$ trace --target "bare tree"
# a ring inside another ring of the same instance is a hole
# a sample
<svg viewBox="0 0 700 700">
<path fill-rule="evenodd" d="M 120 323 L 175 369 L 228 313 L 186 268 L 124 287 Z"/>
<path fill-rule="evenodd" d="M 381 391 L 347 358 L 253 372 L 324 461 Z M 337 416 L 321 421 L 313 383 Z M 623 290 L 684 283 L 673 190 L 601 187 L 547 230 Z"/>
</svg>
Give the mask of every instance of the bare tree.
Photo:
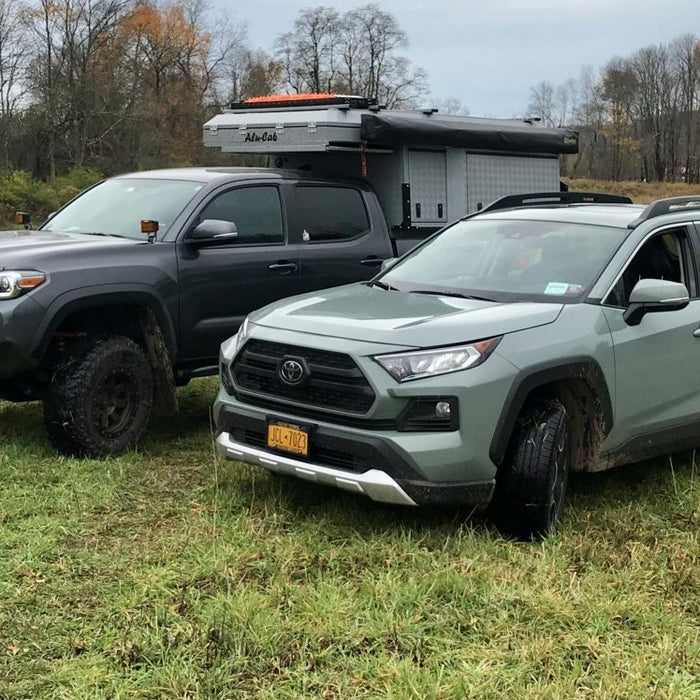
<svg viewBox="0 0 700 700">
<path fill-rule="evenodd" d="M 552 83 L 546 81 L 542 81 L 530 89 L 530 97 L 527 109 L 528 116 L 539 117 L 546 126 L 555 126 L 555 89 Z"/>
<path fill-rule="evenodd" d="M 467 106 L 463 104 L 461 100 L 453 96 L 445 98 L 431 100 L 430 106 L 436 108 L 440 114 L 455 115 L 467 116 L 471 113 Z"/>
<path fill-rule="evenodd" d="M 390 106 L 411 105 L 425 93 L 426 76 L 422 70 L 414 67 L 400 51 L 407 47 L 407 38 L 392 15 L 383 11 L 375 4 L 368 4 L 340 15 L 336 10 L 322 6 L 302 11 L 295 22 L 294 31 L 281 35 L 276 42 L 277 53 L 287 88 L 297 92 L 343 92 L 362 95 Z"/>
<path fill-rule="evenodd" d="M 3 168 L 10 168 L 10 143 L 15 126 L 18 107 L 23 95 L 24 88 L 22 80 L 26 57 L 28 53 L 21 21 L 16 5 L 12 5 L 6 0 L 0 0 L 0 152 L 1 164 Z"/>
<path fill-rule="evenodd" d="M 682 170 L 682 178 L 688 182 L 695 183 L 700 182 L 700 41 L 695 35 L 687 34 L 678 38 L 671 46 L 672 58 L 674 62 L 680 90 L 680 126 L 684 139 L 685 158 Z"/>
<path fill-rule="evenodd" d="M 320 6 L 301 11 L 294 24 L 294 30 L 279 37 L 276 42 L 277 53 L 284 68 L 285 78 L 291 89 L 297 92 L 309 92 L 318 93 L 330 91 L 335 83 L 337 42 L 339 31 L 339 14 L 334 8 Z"/>
</svg>

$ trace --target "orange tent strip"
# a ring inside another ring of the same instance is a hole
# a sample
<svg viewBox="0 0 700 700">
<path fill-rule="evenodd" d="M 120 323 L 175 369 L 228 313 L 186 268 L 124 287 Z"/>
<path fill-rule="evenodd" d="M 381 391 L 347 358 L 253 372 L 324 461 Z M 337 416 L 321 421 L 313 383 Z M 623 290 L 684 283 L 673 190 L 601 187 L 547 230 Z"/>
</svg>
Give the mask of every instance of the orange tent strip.
<svg viewBox="0 0 700 700">
<path fill-rule="evenodd" d="M 257 96 L 244 100 L 243 104 L 258 104 L 274 102 L 293 102 L 304 101 L 325 100 L 337 98 L 346 96 L 336 94 L 326 93 L 303 93 L 299 94 L 290 94 Z"/>
</svg>

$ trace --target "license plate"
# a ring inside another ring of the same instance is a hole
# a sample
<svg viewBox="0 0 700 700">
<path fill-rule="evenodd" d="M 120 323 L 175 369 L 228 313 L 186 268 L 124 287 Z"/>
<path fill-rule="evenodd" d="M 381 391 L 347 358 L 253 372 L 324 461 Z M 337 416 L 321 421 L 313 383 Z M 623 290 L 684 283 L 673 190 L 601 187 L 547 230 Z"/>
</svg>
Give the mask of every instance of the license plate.
<svg viewBox="0 0 700 700">
<path fill-rule="evenodd" d="M 278 449 L 292 453 L 308 456 L 308 430 L 300 427 L 287 424 L 275 423 L 269 423 L 267 431 L 267 446 L 273 448 Z"/>
</svg>

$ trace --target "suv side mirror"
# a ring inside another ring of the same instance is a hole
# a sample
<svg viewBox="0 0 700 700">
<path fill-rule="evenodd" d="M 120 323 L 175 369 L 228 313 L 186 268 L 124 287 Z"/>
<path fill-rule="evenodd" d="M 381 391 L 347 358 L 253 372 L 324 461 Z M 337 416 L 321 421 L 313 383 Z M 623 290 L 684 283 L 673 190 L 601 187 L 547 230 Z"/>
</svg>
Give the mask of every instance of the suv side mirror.
<svg viewBox="0 0 700 700">
<path fill-rule="evenodd" d="M 384 272 L 385 271 L 389 268 L 396 262 L 397 258 L 398 257 L 393 257 L 382 260 L 380 267 L 380 272 Z"/>
<path fill-rule="evenodd" d="M 236 224 L 234 222 L 216 219 L 205 219 L 196 226 L 189 234 L 187 241 L 197 245 L 214 245 L 227 242 L 234 239 L 238 236 Z"/>
<path fill-rule="evenodd" d="M 658 279 L 643 279 L 638 281 L 630 293 L 629 304 L 622 317 L 628 325 L 638 325 L 645 314 L 659 312 L 679 310 L 685 308 L 689 302 L 689 293 L 687 287 L 681 283 Z"/>
</svg>

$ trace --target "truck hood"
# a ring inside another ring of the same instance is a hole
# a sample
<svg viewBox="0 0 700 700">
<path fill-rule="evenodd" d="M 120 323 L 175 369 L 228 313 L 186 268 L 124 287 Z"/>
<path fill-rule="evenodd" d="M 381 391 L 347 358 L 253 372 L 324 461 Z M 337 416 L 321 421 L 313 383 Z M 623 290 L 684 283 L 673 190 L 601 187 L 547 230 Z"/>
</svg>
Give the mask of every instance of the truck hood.
<svg viewBox="0 0 700 700">
<path fill-rule="evenodd" d="M 428 347 L 446 345 L 481 339 L 553 323 L 563 308 L 563 304 L 526 302 L 510 303 L 493 302 L 397 291 L 388 291 L 362 284 L 355 284 L 291 298 L 268 306 L 250 315 L 251 322 L 267 327 L 369 342 L 412 347 Z"/>
<path fill-rule="evenodd" d="M 0 269 L 39 269 L 46 259 L 58 254 L 62 255 L 79 249 L 101 247 L 110 247 L 139 244 L 144 242 L 132 239 L 68 233 L 53 232 L 37 230 L 9 230 L 0 232 Z"/>
</svg>

